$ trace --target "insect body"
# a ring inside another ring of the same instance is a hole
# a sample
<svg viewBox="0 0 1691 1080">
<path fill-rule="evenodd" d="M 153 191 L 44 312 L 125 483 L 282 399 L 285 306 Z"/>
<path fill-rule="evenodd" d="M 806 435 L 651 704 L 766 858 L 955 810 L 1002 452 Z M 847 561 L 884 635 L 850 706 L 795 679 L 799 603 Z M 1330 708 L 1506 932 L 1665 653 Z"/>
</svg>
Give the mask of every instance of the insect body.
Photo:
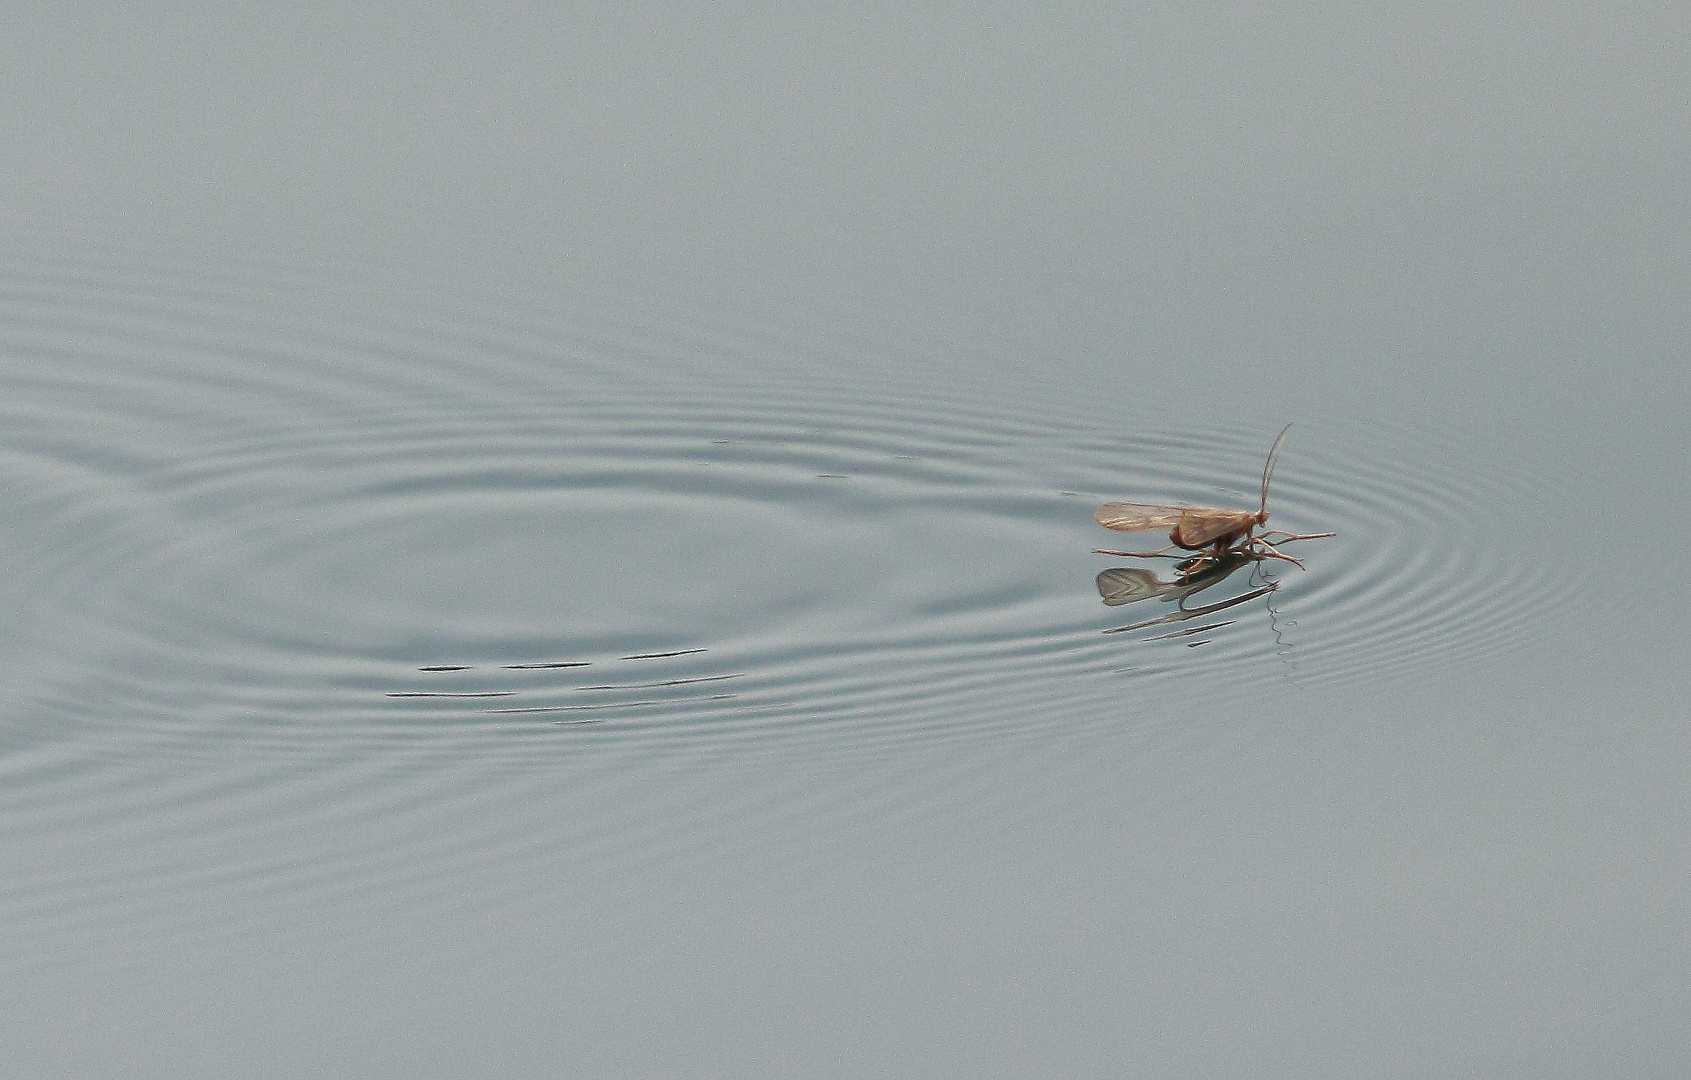
<svg viewBox="0 0 1691 1080">
<path fill-rule="evenodd" d="M 1254 531 L 1265 524 L 1269 516 L 1266 507 L 1267 491 L 1284 439 L 1291 428 L 1290 423 L 1273 442 L 1263 472 L 1258 511 L 1114 502 L 1102 505 L 1094 516 L 1100 525 L 1117 531 L 1132 532 L 1168 529 L 1171 545 L 1182 550 L 1204 552 L 1196 560 L 1189 560 L 1188 573 L 1197 563 L 1217 560 L 1229 553 L 1249 553 L 1301 564 L 1298 559 L 1280 552 L 1275 546 L 1292 540 L 1317 538 L 1335 534 L 1282 534 L 1272 544 Z M 1121 552 L 1098 549 L 1098 553 L 1134 557 L 1160 557 L 1170 549 L 1153 552 Z"/>
</svg>

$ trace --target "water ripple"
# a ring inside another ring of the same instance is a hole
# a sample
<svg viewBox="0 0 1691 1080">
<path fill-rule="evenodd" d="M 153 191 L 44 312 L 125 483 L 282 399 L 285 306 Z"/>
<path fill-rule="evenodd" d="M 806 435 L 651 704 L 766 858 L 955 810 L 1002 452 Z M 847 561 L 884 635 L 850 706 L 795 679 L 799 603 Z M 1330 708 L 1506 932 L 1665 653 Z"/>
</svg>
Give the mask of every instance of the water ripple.
<svg viewBox="0 0 1691 1080">
<path fill-rule="evenodd" d="M 1094 576 L 1133 563 L 1089 554 L 1116 539 L 1091 524 L 1095 504 L 1110 499 L 1247 506 L 1278 416 L 1245 430 L 1140 419 L 1130 434 L 998 391 L 891 377 L 864 348 L 724 315 L 679 317 L 648 297 L 587 288 L 550 306 L 392 274 L 350 279 L 287 263 L 230 263 L 101 251 L 0 267 L 4 383 L 7 605 L 20 632 L 9 663 L 32 721 L 9 731 L 15 743 L 113 723 L 184 753 L 231 745 L 340 753 L 350 746 L 425 746 L 522 757 L 557 738 L 653 744 L 802 739 L 865 750 L 1041 723 L 1055 701 L 1242 693 L 1270 678 L 1310 685 L 1357 678 L 1422 677 L 1520 646 L 1579 595 L 1567 560 L 1522 533 L 1548 485 L 1504 446 L 1442 432 L 1323 418 L 1293 428 L 1269 503 L 1276 527 L 1340 534 L 1303 545 L 1308 570 L 1262 566 L 1183 602 L 1189 609 L 1250 595 L 1198 618 L 1165 620 L 1179 606 L 1152 597 L 1120 608 L 1101 605 Z"/>
</svg>

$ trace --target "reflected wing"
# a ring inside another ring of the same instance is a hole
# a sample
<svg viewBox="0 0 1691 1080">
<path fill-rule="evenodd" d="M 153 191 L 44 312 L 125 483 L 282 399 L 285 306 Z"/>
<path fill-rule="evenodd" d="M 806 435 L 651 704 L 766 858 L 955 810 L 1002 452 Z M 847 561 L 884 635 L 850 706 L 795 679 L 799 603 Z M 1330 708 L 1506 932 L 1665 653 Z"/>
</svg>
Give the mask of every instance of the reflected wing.
<svg viewBox="0 0 1691 1080">
<path fill-rule="evenodd" d="M 1182 520 L 1182 515 L 1188 512 L 1184 508 L 1171 506 L 1113 502 L 1102 505 L 1095 515 L 1097 522 L 1104 527 L 1119 531 L 1146 531 L 1172 528 Z"/>
<path fill-rule="evenodd" d="M 1139 568 L 1110 568 L 1097 574 L 1096 585 L 1105 605 L 1117 606 L 1160 595 L 1165 591 L 1166 584 L 1160 581 L 1152 571 Z"/>
<path fill-rule="evenodd" d="M 1185 508 L 1178 521 L 1178 534 L 1174 538 L 1179 545 L 1190 547 L 1200 547 L 1225 537 L 1243 532 L 1258 522 L 1258 516 L 1255 512 L 1225 509 L 1199 508 Z"/>
</svg>

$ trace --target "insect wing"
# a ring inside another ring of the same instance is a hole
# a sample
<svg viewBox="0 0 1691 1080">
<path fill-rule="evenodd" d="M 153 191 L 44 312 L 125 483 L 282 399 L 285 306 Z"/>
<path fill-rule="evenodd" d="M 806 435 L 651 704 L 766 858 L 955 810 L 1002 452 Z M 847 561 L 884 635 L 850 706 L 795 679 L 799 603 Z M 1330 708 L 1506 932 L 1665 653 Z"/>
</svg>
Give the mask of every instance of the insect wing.
<svg viewBox="0 0 1691 1080">
<path fill-rule="evenodd" d="M 1192 548 L 1201 547 L 1220 539 L 1243 532 L 1259 521 L 1256 513 L 1229 509 L 1185 508 L 1178 519 L 1177 534 L 1173 537 L 1178 544 Z"/>
<path fill-rule="evenodd" d="M 1113 502 L 1102 505 L 1095 515 L 1098 524 L 1113 530 L 1130 532 L 1169 529 L 1180 523 L 1187 510 L 1173 506 Z"/>
</svg>

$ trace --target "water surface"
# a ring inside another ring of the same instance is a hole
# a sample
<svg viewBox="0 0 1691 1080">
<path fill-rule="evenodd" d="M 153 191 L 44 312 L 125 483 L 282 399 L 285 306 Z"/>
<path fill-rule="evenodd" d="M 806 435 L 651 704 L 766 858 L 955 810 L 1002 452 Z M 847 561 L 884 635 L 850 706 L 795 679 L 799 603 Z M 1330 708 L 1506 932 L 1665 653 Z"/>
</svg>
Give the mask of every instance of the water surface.
<svg viewBox="0 0 1691 1080">
<path fill-rule="evenodd" d="M 1309 11 L 816 12 L 460 17 L 438 11 L 151 13 L 147 22 L 20 17 L 8 36 L 0 289 L 0 921 L 6 1072 L 30 1076 L 427 1075 L 1675 1076 L 1685 1065 L 1686 582 L 1670 546 L 1686 525 L 1685 305 L 1681 61 L 1662 13 L 1459 10 L 1391 16 Z M 1156 587 L 1171 565 L 1093 554 L 1129 540 L 1092 522 L 1104 500 L 1252 507 L 1267 446 L 1292 422 L 1268 504 L 1277 528 L 1337 533 L 1182 597 Z"/>
</svg>

